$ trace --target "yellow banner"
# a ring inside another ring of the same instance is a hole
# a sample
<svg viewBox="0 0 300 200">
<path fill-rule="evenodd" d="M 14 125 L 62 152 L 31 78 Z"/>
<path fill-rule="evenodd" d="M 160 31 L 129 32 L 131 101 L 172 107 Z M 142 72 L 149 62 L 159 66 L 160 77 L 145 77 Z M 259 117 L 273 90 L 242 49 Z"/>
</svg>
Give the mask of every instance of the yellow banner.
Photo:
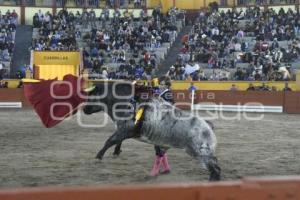
<svg viewBox="0 0 300 200">
<path fill-rule="evenodd" d="M 45 51 L 41 52 L 39 51 L 35 51 L 33 57 L 34 55 L 34 57 L 33 61 L 34 65 L 80 65 L 80 53 L 78 52 L 55 52 Z"/>
<path fill-rule="evenodd" d="M 239 91 L 246 91 L 249 86 L 250 82 L 254 86 L 261 86 L 263 82 L 261 81 L 193 81 L 194 85 L 199 91 L 204 90 L 230 90 L 233 84 L 236 86 Z M 172 89 L 175 90 L 186 90 L 191 86 L 189 81 L 172 81 Z M 282 91 L 285 85 L 285 81 L 268 81 L 264 83 L 271 88 L 274 86 L 278 91 Z M 298 91 L 300 88 L 297 87 L 296 81 L 289 81 L 288 84 L 290 88 L 294 91 Z"/>
</svg>

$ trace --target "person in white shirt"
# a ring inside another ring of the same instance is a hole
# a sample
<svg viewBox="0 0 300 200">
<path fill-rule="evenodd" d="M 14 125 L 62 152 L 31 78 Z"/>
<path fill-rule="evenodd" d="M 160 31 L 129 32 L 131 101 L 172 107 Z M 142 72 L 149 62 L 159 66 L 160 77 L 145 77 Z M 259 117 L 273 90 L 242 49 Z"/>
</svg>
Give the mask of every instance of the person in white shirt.
<svg viewBox="0 0 300 200">
<path fill-rule="evenodd" d="M 105 67 L 102 71 L 102 78 L 104 79 L 108 79 L 108 73 Z"/>
<path fill-rule="evenodd" d="M 244 32 L 242 29 L 240 29 L 237 34 L 237 37 L 240 38 L 244 38 L 245 33 Z"/>
<path fill-rule="evenodd" d="M 41 11 L 40 9 L 38 12 L 39 21 L 42 22 L 44 17 L 44 15 Z"/>
<path fill-rule="evenodd" d="M 218 36 L 219 34 L 219 29 L 216 27 L 214 27 L 211 32 L 212 32 L 212 37 L 214 35 Z"/>
<path fill-rule="evenodd" d="M 235 43 L 234 48 L 236 52 L 240 52 L 241 50 L 241 44 L 239 43 Z"/>
</svg>

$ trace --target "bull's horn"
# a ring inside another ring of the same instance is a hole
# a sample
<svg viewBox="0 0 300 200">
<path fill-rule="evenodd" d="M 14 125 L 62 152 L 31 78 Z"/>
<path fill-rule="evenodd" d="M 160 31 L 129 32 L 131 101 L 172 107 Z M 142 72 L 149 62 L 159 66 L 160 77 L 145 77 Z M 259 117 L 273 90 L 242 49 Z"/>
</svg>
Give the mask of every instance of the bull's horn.
<svg viewBox="0 0 300 200">
<path fill-rule="evenodd" d="M 88 93 L 89 92 L 93 91 L 94 90 L 96 86 L 92 86 L 83 90 Z"/>
<path fill-rule="evenodd" d="M 134 81 L 133 80 L 132 85 L 135 85 L 137 82 L 138 81 Z"/>
</svg>

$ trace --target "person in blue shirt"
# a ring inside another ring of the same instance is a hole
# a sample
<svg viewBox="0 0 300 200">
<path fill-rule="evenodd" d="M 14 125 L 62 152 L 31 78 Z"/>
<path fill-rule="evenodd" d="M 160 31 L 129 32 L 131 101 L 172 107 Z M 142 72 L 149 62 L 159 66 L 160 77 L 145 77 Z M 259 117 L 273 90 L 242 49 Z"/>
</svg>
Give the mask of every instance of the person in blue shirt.
<svg viewBox="0 0 300 200">
<path fill-rule="evenodd" d="M 197 89 L 194 85 L 193 81 L 192 83 L 191 81 L 190 88 L 189 86 L 188 90 L 191 94 L 193 90 L 195 92 Z"/>
<path fill-rule="evenodd" d="M 144 71 L 144 70 L 141 66 L 137 65 L 135 69 L 135 78 L 137 79 L 141 79 L 143 75 Z"/>
<path fill-rule="evenodd" d="M 95 46 L 91 51 L 91 57 L 97 57 L 98 55 L 98 50 Z"/>
</svg>

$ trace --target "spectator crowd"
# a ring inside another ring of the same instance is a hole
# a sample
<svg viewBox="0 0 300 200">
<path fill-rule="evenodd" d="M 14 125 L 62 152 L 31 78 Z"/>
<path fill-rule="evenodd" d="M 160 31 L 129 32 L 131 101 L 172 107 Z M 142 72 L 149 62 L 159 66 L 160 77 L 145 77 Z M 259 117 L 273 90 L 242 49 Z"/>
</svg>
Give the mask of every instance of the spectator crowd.
<svg viewBox="0 0 300 200">
<path fill-rule="evenodd" d="M 285 11 L 281 8 L 277 13 L 272 8 L 265 11 L 257 7 L 249 8 L 244 11 L 234 8 L 225 12 L 224 10 L 220 11 L 216 8 L 206 11 L 200 11 L 198 18 L 192 29 L 191 33 L 182 38 L 182 48 L 176 62 L 170 69 L 168 74 L 172 79 L 181 80 L 191 79 L 192 80 L 245 80 L 250 81 L 254 80 L 258 81 L 277 80 L 292 80 L 292 64 L 299 62 L 300 46 L 299 32 L 300 24 L 300 13 L 291 10 Z"/>
<path fill-rule="evenodd" d="M 142 8 L 143 5 L 145 5 L 145 0 L 106 0 L 102 0 L 103 3 L 101 4 L 100 0 L 90 0 L 86 2 L 84 1 L 86 0 L 74 0 L 76 7 L 82 7 L 82 6 L 87 4 L 88 7 L 94 7 L 98 8 L 103 6 L 104 5 L 110 8 L 114 8 L 119 6 L 122 7 L 128 7 L 133 4 L 133 8 Z M 68 4 L 67 0 L 57 0 L 57 5 L 63 7 L 64 7 Z M 70 3 L 70 0 L 69 1 Z"/>
<path fill-rule="evenodd" d="M 38 36 L 33 39 L 32 43 L 32 47 L 34 50 L 41 51 L 47 50 L 50 51 L 73 51 L 77 50 L 75 35 L 76 33 L 75 26 L 75 22 L 79 17 L 78 13 L 75 15 L 72 13 L 69 14 L 66 10 L 60 10 L 57 14 L 53 16 L 50 12 L 43 14 L 40 9 L 39 12 L 34 15 L 33 20 L 33 28 L 38 30 Z"/>
<path fill-rule="evenodd" d="M 161 56 L 157 53 L 163 48 L 164 43 L 170 43 L 174 42 L 178 31 L 177 22 L 184 20 L 178 9 L 172 8 L 167 15 L 162 15 L 160 7 L 156 7 L 150 16 L 145 10 L 140 10 L 139 16 L 134 17 L 133 13 L 126 9 L 122 14 L 119 9 L 111 10 L 107 8 L 103 9 L 101 14 L 97 17 L 94 10 L 73 13 L 63 9 L 53 16 L 49 13 L 44 14 L 40 11 L 33 16 L 33 25 L 37 32 L 37 37 L 33 37 L 32 48 L 39 51 L 71 51 L 78 50 L 81 46 L 83 54 L 83 62 L 84 68 L 90 72 L 92 78 L 117 79 L 150 79 L 161 60 Z"/>
<path fill-rule="evenodd" d="M 12 56 L 14 48 L 15 37 L 16 33 L 16 29 L 18 22 L 18 15 L 15 10 L 9 11 L 11 10 L 7 10 L 7 12 L 2 14 L 0 10 L 0 29 L 1 27 L 0 34 L 0 80 L 5 76 L 9 74 L 9 71 L 6 69 L 9 69 L 12 58 Z"/>
</svg>

